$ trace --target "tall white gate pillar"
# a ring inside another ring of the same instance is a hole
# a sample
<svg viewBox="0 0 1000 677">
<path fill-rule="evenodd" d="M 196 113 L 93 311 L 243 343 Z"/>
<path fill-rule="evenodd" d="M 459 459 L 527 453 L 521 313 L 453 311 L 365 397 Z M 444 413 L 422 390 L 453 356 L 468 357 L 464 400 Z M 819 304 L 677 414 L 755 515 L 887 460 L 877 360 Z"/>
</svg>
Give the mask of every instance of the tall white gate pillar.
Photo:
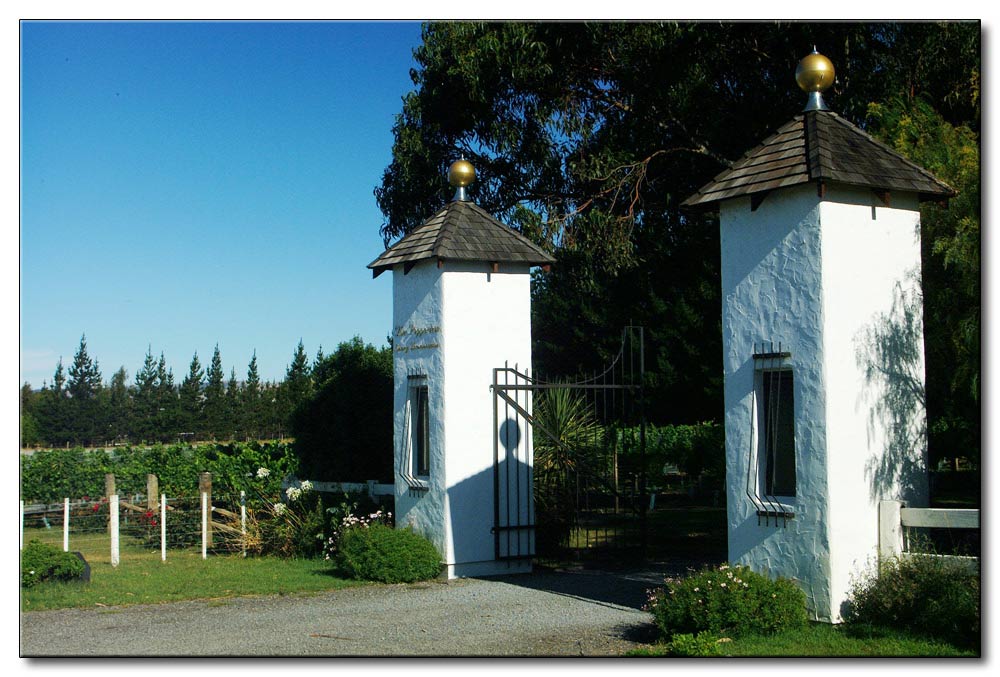
<svg viewBox="0 0 1000 677">
<path fill-rule="evenodd" d="M 411 527 L 429 537 L 443 555 L 449 578 L 530 571 L 530 559 L 507 560 L 496 556 L 494 536 L 494 445 L 493 398 L 490 387 L 494 367 L 508 364 L 528 368 L 531 362 L 530 302 L 530 267 L 551 264 L 554 258 L 468 200 L 466 189 L 476 174 L 465 160 L 452 164 L 448 177 L 457 190 L 455 199 L 384 252 L 370 266 L 375 276 L 389 269 L 393 274 L 394 421 L 396 526 Z M 530 435 L 520 434 L 513 455 L 528 468 L 532 462 Z"/>
<path fill-rule="evenodd" d="M 718 209 L 720 221 L 729 559 L 761 571 L 798 580 L 815 619 L 838 622 L 852 577 L 877 558 L 880 499 L 926 504 L 927 492 L 919 205 L 921 200 L 943 200 L 955 194 L 952 189 L 826 108 L 820 93 L 834 82 L 833 65 L 815 51 L 801 62 L 795 78 L 810 95 L 806 109 L 683 204 Z"/>
</svg>

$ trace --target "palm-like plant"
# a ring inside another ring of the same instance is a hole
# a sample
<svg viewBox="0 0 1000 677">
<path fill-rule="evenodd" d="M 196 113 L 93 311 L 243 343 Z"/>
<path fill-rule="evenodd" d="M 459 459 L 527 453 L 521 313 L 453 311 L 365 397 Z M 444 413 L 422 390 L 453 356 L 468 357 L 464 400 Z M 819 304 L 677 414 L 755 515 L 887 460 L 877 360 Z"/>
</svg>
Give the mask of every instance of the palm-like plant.
<svg viewBox="0 0 1000 677">
<path fill-rule="evenodd" d="M 535 497 L 543 540 L 561 541 L 569 532 L 574 506 L 574 494 L 575 478 L 589 473 L 600 447 L 603 430 L 594 417 L 585 397 L 567 387 L 544 390 L 535 397 L 533 426 Z"/>
</svg>

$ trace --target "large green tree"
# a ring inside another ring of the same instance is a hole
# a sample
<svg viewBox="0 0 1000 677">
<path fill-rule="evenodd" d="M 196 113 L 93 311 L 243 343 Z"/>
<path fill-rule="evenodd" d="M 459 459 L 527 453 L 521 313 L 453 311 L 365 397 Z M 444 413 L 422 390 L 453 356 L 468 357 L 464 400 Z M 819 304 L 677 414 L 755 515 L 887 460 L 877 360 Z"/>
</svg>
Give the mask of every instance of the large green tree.
<svg viewBox="0 0 1000 677">
<path fill-rule="evenodd" d="M 722 416 L 718 222 L 716 215 L 685 212 L 679 203 L 802 109 L 805 99 L 793 77 L 796 63 L 815 46 L 835 63 L 839 77 L 825 99 L 841 116 L 866 128 L 871 103 L 928 101 L 947 124 L 963 125 L 979 138 L 980 26 L 976 23 L 449 23 L 426 24 L 411 75 L 414 84 L 394 124 L 393 158 L 374 194 L 385 217 L 381 232 L 387 243 L 411 230 L 451 197 L 444 179 L 447 166 L 461 154 L 472 161 L 479 177 L 471 192 L 479 204 L 556 254 L 557 265 L 534 281 L 533 339 L 536 367 L 555 376 L 599 368 L 613 355 L 624 323 L 645 325 L 651 418 L 663 422 L 693 422 Z M 954 372 L 957 350 L 928 348 L 928 372 Z M 948 321 L 978 312 L 978 298 L 969 295 Z M 926 232 L 927 246 L 933 250 L 943 233 Z M 928 318 L 945 318 L 930 307 Z M 942 302 L 927 294 L 926 304 Z"/>
<path fill-rule="evenodd" d="M 313 374 L 316 382 L 315 393 L 303 403 L 293 421 L 293 433 L 302 475 L 311 479 L 329 481 L 363 481 L 370 480 L 391 481 L 393 464 L 392 400 L 393 396 L 392 353 L 389 348 L 377 348 L 356 337 L 349 341 L 341 343 L 334 352 L 317 363 Z"/>
<path fill-rule="evenodd" d="M 922 250 L 922 274 L 924 305 L 925 358 L 928 364 L 926 389 L 931 449 L 947 450 L 936 455 L 953 458 L 963 456 L 977 461 L 980 455 L 981 355 L 981 220 L 979 139 L 971 124 L 951 125 L 923 98 L 899 98 L 872 105 L 870 111 L 874 132 L 897 150 L 951 185 L 958 193 L 947 206 L 928 202 L 921 206 Z"/>
</svg>

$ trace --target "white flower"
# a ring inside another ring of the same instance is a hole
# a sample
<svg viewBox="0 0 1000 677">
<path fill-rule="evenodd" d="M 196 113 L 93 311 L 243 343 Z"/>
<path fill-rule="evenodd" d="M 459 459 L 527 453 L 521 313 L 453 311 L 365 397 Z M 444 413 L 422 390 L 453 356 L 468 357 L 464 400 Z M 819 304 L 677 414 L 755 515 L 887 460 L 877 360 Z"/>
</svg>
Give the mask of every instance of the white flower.
<svg viewBox="0 0 1000 677">
<path fill-rule="evenodd" d="M 300 488 L 302 492 L 308 492 L 313 490 L 313 486 L 312 482 L 308 480 L 305 480 L 300 483 Z"/>
<path fill-rule="evenodd" d="M 694 592 L 698 592 L 700 590 L 699 587 L 695 587 L 694 590 Z"/>
<path fill-rule="evenodd" d="M 296 501 L 301 495 L 302 492 L 301 489 L 294 487 L 290 487 L 286 489 L 286 495 L 289 501 L 292 502 Z"/>
<path fill-rule="evenodd" d="M 724 581 L 722 584 L 721 582 L 721 587 L 726 587 L 726 583 Z"/>
<path fill-rule="evenodd" d="M 274 513 L 276 516 L 280 516 L 285 512 L 286 508 L 285 504 L 281 503 L 275 503 L 273 507 Z"/>
<path fill-rule="evenodd" d="M 256 474 L 257 478 L 261 479 L 265 478 L 269 476 L 270 472 L 266 467 L 259 467 Z"/>
</svg>

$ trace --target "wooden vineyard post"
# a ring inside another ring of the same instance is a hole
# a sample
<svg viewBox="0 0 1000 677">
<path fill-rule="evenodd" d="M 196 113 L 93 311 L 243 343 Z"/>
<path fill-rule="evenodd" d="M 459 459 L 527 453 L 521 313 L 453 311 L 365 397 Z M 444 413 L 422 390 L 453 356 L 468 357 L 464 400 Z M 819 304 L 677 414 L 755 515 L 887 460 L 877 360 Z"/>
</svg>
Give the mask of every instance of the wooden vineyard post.
<svg viewBox="0 0 1000 677">
<path fill-rule="evenodd" d="M 156 512 L 159 493 L 158 480 L 157 476 L 154 474 L 147 474 L 146 499 L 148 511 Z"/>
<path fill-rule="evenodd" d="M 110 516 L 110 504 L 112 497 L 117 495 L 116 491 L 115 476 L 112 472 L 105 474 L 105 489 L 104 494 L 109 506 L 108 534 L 112 534 L 112 528 Z"/>
</svg>

